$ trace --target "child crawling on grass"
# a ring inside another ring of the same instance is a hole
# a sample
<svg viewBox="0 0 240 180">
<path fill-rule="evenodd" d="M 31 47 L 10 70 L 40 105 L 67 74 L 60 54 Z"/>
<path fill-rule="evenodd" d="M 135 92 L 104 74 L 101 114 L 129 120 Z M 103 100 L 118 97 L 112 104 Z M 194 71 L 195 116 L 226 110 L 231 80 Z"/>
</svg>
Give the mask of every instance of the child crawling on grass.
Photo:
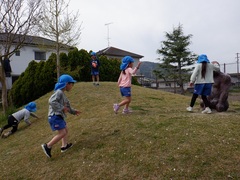
<svg viewBox="0 0 240 180">
<path fill-rule="evenodd" d="M 22 109 L 8 116 L 8 124 L 7 124 L 1 128 L 0 129 L 0 135 L 2 134 L 2 139 L 3 138 L 6 138 L 17 131 L 18 129 L 18 125 L 22 119 L 23 120 L 24 120 L 26 124 L 30 126 L 31 124 L 31 122 L 29 120 L 30 116 L 32 116 L 36 118 L 38 118 L 39 117 L 32 112 L 36 112 L 37 109 L 36 104 L 35 102 L 30 102 Z M 7 132 L 3 134 L 1 133 L 3 133 L 4 130 L 9 128 L 12 127 L 12 130 Z"/>
</svg>

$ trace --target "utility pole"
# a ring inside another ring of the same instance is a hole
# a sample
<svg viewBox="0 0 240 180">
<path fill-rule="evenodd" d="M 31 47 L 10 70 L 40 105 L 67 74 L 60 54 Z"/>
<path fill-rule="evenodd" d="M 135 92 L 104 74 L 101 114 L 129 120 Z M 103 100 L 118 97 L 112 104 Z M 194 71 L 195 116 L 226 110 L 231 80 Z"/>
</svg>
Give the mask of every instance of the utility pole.
<svg viewBox="0 0 240 180">
<path fill-rule="evenodd" d="M 239 82 L 239 53 L 236 53 L 237 57 L 236 56 L 237 60 L 237 74 L 238 84 Z"/>
<path fill-rule="evenodd" d="M 239 75 L 239 55 L 238 57 L 239 53 L 236 53 L 237 57 L 236 56 L 237 60 L 237 72 Z"/>
<path fill-rule="evenodd" d="M 109 30 L 109 25 L 113 24 L 113 22 L 109 22 L 111 23 L 106 23 L 105 26 L 107 26 L 107 36 L 108 46 L 109 48 L 110 43 Z"/>
</svg>

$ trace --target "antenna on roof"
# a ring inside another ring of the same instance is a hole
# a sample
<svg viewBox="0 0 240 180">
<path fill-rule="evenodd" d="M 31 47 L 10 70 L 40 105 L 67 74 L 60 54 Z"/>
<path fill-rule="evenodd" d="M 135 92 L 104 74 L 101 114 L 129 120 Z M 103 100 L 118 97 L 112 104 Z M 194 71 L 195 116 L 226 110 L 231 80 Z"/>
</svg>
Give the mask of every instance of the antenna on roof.
<svg viewBox="0 0 240 180">
<path fill-rule="evenodd" d="M 107 26 L 107 36 L 108 46 L 108 48 L 110 43 L 109 30 L 109 25 L 113 24 L 113 22 L 109 22 L 111 23 L 106 23 L 105 26 Z"/>
</svg>

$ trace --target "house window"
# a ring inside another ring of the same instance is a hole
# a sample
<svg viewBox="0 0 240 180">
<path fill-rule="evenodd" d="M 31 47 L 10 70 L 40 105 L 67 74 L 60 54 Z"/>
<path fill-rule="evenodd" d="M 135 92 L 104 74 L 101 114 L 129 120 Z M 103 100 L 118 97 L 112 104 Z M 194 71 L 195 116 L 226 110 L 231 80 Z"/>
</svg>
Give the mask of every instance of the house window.
<svg viewBox="0 0 240 180">
<path fill-rule="evenodd" d="M 16 50 L 15 52 L 15 56 L 20 56 L 20 50 Z"/>
<path fill-rule="evenodd" d="M 170 86 L 171 88 L 171 83 L 165 83 L 165 86 Z"/>
<path fill-rule="evenodd" d="M 35 51 L 35 60 L 46 60 L 46 52 L 39 52 Z"/>
</svg>

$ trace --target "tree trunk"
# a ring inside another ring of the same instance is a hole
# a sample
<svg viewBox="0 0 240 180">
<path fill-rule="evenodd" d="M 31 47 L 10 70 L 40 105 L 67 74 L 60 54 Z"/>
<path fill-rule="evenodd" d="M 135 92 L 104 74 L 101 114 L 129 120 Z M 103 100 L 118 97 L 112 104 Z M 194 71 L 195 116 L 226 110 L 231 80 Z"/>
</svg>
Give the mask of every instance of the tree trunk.
<svg viewBox="0 0 240 180">
<path fill-rule="evenodd" d="M 7 89 L 6 82 L 5 71 L 3 66 L 3 62 L 1 59 L 1 65 L 2 63 L 1 70 L 1 79 L 0 77 L 1 81 L 2 87 L 1 93 L 2 91 L 2 103 L 3 113 L 5 114 L 8 107 L 7 94 Z"/>
</svg>

